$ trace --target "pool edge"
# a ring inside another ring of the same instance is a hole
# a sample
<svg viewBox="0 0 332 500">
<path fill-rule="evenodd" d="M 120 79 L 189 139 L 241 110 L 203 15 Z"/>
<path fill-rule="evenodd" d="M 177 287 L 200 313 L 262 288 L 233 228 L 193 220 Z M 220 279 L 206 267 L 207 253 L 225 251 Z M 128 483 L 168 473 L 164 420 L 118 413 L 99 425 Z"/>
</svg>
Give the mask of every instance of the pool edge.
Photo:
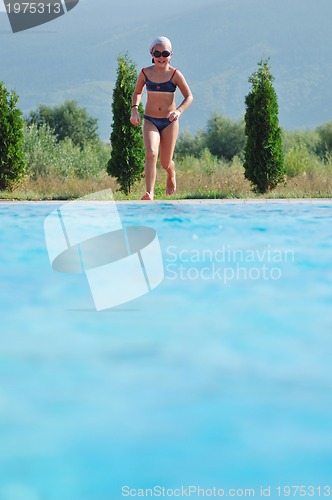
<svg viewBox="0 0 332 500">
<path fill-rule="evenodd" d="M 186 199 L 164 200 L 112 200 L 119 204 L 134 204 L 151 205 L 166 204 L 171 205 L 210 204 L 271 204 L 275 203 L 294 204 L 309 204 L 332 203 L 332 198 L 292 198 L 284 199 L 286 198 L 264 199 L 256 199 L 252 198 L 246 199 L 233 199 Z M 12 200 L 0 199 L 0 205 L 7 204 L 54 204 L 65 203 L 72 200 Z"/>
</svg>

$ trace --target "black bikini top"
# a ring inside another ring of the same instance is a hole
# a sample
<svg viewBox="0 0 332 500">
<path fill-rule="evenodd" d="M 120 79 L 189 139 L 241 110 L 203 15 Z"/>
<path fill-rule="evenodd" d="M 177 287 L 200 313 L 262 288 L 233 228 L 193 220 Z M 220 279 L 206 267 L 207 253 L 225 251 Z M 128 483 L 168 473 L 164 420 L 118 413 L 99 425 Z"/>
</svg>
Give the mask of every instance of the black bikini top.
<svg viewBox="0 0 332 500">
<path fill-rule="evenodd" d="M 171 77 L 168 81 L 164 82 L 159 82 L 161 83 L 151 81 L 147 76 L 144 71 L 144 67 L 142 70 L 146 80 L 146 87 L 148 91 L 157 92 L 175 92 L 177 87 L 173 82 L 172 80 L 177 70 L 178 69 L 175 69 Z"/>
</svg>

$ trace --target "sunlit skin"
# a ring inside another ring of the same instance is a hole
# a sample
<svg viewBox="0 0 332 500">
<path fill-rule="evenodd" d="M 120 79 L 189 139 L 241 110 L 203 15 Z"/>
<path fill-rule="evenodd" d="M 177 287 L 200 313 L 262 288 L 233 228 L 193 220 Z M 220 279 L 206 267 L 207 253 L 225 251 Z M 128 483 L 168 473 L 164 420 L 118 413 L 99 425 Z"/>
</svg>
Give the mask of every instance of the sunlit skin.
<svg viewBox="0 0 332 500">
<path fill-rule="evenodd" d="M 166 195 L 170 196 L 176 192 L 176 177 L 173 156 L 179 130 L 179 124 L 178 120 L 181 114 L 191 105 L 193 98 L 190 88 L 181 72 L 177 70 L 173 77 L 173 82 L 179 89 L 183 97 L 181 104 L 177 108 L 175 100 L 175 93 L 169 92 L 147 92 L 147 100 L 144 113 L 152 117 L 159 118 L 168 118 L 172 123 L 159 132 L 154 124 L 147 120 L 144 120 L 143 127 L 143 136 L 145 148 L 145 170 L 146 192 L 141 198 L 147 200 L 153 200 L 154 196 L 154 189 L 156 178 L 156 168 L 159 150 L 160 150 L 160 164 L 167 174 L 166 187 Z M 166 82 L 171 78 L 175 68 L 169 64 L 173 53 L 166 57 L 154 58 L 154 65 L 144 68 L 144 72 L 151 81 L 158 83 Z M 132 104 L 137 106 L 140 102 L 145 84 L 145 78 L 144 73 L 140 72 L 132 99 Z M 130 122 L 136 126 L 140 126 L 140 117 L 137 107 L 133 107 Z M 171 48 L 165 44 L 158 44 L 153 47 L 153 51 L 158 50 L 161 52 L 165 50 L 171 52 Z"/>
</svg>

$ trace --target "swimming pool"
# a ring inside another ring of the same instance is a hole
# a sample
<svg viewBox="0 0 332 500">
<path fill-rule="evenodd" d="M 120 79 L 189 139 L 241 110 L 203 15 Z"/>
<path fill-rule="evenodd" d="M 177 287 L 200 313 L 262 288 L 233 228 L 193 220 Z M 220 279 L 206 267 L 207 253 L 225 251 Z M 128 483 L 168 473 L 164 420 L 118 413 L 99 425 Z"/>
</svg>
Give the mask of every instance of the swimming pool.
<svg viewBox="0 0 332 500">
<path fill-rule="evenodd" d="M 0 433 L 0 500 L 112 500 L 152 493 L 156 496 L 227 496 L 247 496 L 281 498 L 290 491 L 276 488 L 300 485 L 313 486 L 311 497 L 329 496 L 323 488 L 332 484 L 332 351 L 332 201 L 313 202 L 205 203 L 117 203 L 117 207 L 124 225 L 145 225 L 156 230 L 162 253 L 165 276 L 163 282 L 151 292 L 120 306 L 96 312 L 85 276 L 53 272 L 48 259 L 43 228 L 45 217 L 61 203 L 0 203 L 1 238 Z"/>
</svg>

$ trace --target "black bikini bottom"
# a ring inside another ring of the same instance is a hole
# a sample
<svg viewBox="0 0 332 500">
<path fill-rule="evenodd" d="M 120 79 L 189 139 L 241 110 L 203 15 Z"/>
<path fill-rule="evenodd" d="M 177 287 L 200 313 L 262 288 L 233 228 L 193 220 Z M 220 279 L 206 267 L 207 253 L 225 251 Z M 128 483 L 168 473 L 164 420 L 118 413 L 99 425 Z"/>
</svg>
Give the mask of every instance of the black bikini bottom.
<svg viewBox="0 0 332 500">
<path fill-rule="evenodd" d="M 144 115 L 144 118 L 154 124 L 158 130 L 160 134 L 162 130 L 172 123 L 168 118 L 159 118 L 153 117 L 146 115 Z"/>
</svg>

